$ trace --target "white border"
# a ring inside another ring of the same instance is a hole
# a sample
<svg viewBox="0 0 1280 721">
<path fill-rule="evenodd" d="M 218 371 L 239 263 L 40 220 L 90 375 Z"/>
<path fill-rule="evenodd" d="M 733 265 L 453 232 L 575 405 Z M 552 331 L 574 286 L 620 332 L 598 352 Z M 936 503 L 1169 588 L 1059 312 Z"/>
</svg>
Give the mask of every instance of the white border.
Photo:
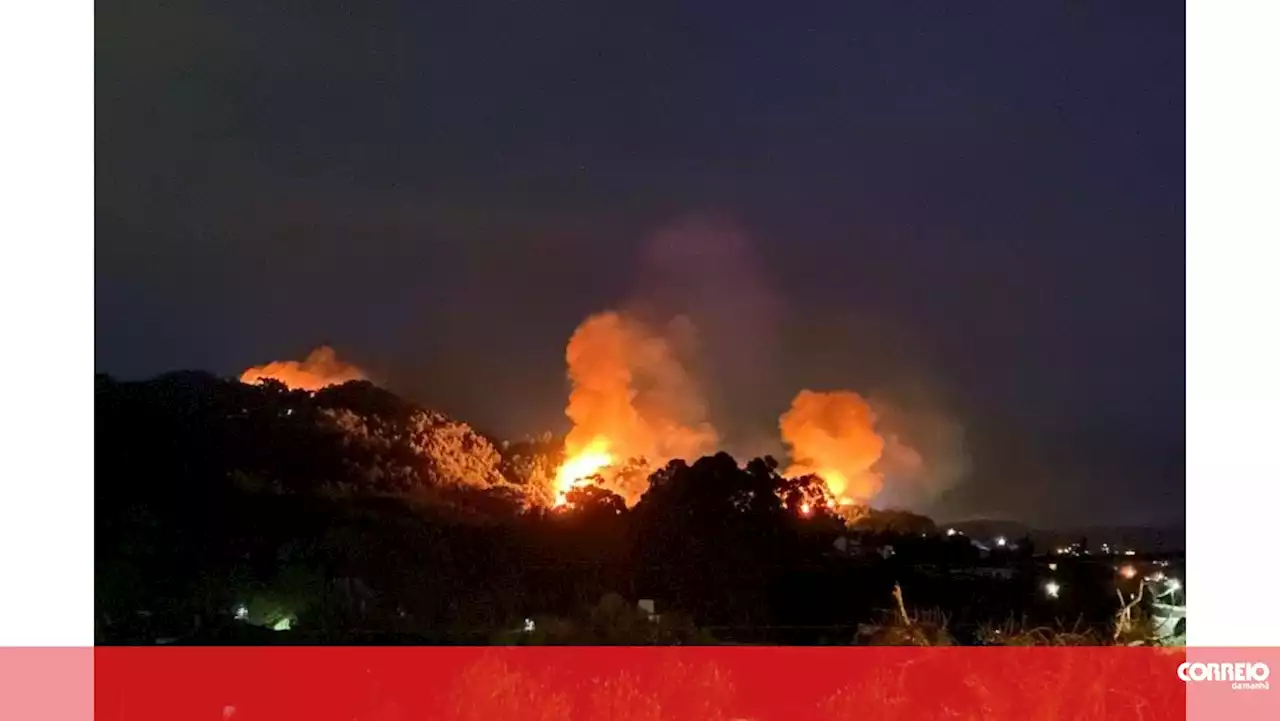
<svg viewBox="0 0 1280 721">
<path fill-rule="evenodd" d="M 1187 488 L 1188 517 L 1187 554 L 1188 642 L 1196 646 L 1280 646 L 1278 537 L 1280 533 L 1280 295 L 1280 228 L 1275 215 L 1280 204 L 1280 143 L 1280 96 L 1275 91 L 1280 63 L 1276 38 L 1280 9 L 1273 1 L 1190 0 L 1187 4 Z"/>
<path fill-rule="evenodd" d="M 94 17 L 92 4 L 83 2 L 6 3 L 0 11 L 0 88 L 5 89 L 0 131 L 0 374 L 4 387 L 0 425 L 0 644 L 15 646 L 87 646 L 93 644 L 93 377 Z"/>
</svg>

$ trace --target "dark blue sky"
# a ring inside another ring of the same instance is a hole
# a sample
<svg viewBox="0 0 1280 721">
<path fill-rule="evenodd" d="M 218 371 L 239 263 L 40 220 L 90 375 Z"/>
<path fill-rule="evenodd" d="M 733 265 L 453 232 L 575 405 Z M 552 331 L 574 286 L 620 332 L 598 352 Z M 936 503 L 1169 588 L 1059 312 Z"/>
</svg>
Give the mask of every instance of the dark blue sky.
<svg viewBox="0 0 1280 721">
<path fill-rule="evenodd" d="M 972 472 L 932 509 L 940 516 L 991 514 L 1041 521 L 1163 521 L 1184 515 L 1184 18 L 1181 5 L 1158 2 L 643 2 L 123 2 L 97 8 L 97 368 L 127 378 L 193 366 L 228 374 L 328 342 L 398 390 L 505 436 L 562 426 L 564 341 L 584 315 L 677 284 L 664 299 L 697 298 L 691 310 L 708 331 L 707 356 L 734 372 L 710 374 L 710 392 L 739 442 L 772 433 L 790 395 L 801 387 L 923 386 L 966 429 Z M 651 275 L 654 236 L 707 213 L 732 223 L 741 242 Z"/>
</svg>

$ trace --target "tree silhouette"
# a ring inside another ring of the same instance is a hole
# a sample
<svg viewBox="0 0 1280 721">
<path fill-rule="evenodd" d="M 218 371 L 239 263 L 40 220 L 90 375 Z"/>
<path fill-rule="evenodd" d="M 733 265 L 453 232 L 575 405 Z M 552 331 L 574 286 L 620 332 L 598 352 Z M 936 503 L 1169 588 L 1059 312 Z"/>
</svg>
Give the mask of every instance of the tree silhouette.
<svg viewBox="0 0 1280 721">
<path fill-rule="evenodd" d="M 619 495 L 597 485 L 587 485 L 577 487 L 569 491 L 565 498 L 567 503 L 576 513 L 580 517 L 586 519 L 603 518 L 607 519 L 625 514 L 627 509 L 624 499 Z"/>
<path fill-rule="evenodd" d="M 747 623 L 767 613 L 766 585 L 770 574 L 786 551 L 790 525 L 793 521 L 778 496 L 783 483 L 772 461 L 758 458 L 740 469 L 732 457 L 722 453 L 700 459 L 691 466 L 676 460 L 653 475 L 650 487 L 632 513 L 632 556 L 638 594 L 653 594 L 695 614 L 700 623 Z"/>
</svg>

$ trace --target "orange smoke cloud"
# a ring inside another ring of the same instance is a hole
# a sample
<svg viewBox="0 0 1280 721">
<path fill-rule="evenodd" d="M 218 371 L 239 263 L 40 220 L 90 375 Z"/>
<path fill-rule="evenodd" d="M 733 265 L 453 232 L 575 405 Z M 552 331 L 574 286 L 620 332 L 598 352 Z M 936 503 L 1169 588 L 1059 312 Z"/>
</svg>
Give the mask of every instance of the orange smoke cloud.
<svg viewBox="0 0 1280 721">
<path fill-rule="evenodd" d="M 568 343 L 566 358 L 572 388 L 566 413 L 574 425 L 564 445 L 566 460 L 556 478 L 557 499 L 586 478 L 598 474 L 606 480 L 605 486 L 633 505 L 645 489 L 634 473 L 623 473 L 632 460 L 643 460 L 651 469 L 676 458 L 691 459 L 713 449 L 718 435 L 706 418 L 706 407 L 698 388 L 679 357 L 680 340 L 690 341 L 693 328 L 685 321 L 678 319 L 660 333 L 634 318 L 612 311 L 590 316 L 578 327 Z"/>
<path fill-rule="evenodd" d="M 833 495 L 843 501 L 866 503 L 881 490 L 883 483 L 881 475 L 873 469 L 885 450 L 885 441 L 876 430 L 876 417 L 870 404 L 856 393 L 849 391 L 821 392 L 803 390 L 793 399 L 790 409 L 779 418 L 783 442 L 789 447 L 793 464 L 783 474 L 788 477 L 813 474 L 822 478 Z"/>
<path fill-rule="evenodd" d="M 272 379 L 284 383 L 289 389 L 315 391 L 328 386 L 337 385 L 356 380 L 367 380 L 366 374 L 357 367 L 339 360 L 334 349 L 328 346 L 322 346 L 312 351 L 304 361 L 277 361 L 261 366 L 248 369 L 240 377 L 241 382 L 253 385 L 263 379 Z"/>
</svg>

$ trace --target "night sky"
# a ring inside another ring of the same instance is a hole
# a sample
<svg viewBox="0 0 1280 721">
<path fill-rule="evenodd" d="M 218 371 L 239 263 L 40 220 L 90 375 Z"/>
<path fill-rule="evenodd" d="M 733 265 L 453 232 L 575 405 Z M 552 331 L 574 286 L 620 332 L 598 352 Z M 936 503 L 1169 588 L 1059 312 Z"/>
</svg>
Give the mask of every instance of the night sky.
<svg viewBox="0 0 1280 721">
<path fill-rule="evenodd" d="M 274 359 L 297 359 L 323 341 L 397 391 L 505 437 L 565 428 L 564 343 L 589 312 L 638 303 L 692 316 L 703 333 L 700 369 L 730 449 L 764 450 L 791 395 L 801 388 L 913 389 L 963 425 L 971 466 L 965 480 L 925 509 L 944 519 L 983 515 L 1045 523 L 1177 522 L 1184 515 L 1184 18 L 1182 5 L 1163 2 L 582 2 L 218 2 L 121 0 L 97 6 L 96 366 L 121 379 L 192 367 L 229 375 Z"/>
</svg>

